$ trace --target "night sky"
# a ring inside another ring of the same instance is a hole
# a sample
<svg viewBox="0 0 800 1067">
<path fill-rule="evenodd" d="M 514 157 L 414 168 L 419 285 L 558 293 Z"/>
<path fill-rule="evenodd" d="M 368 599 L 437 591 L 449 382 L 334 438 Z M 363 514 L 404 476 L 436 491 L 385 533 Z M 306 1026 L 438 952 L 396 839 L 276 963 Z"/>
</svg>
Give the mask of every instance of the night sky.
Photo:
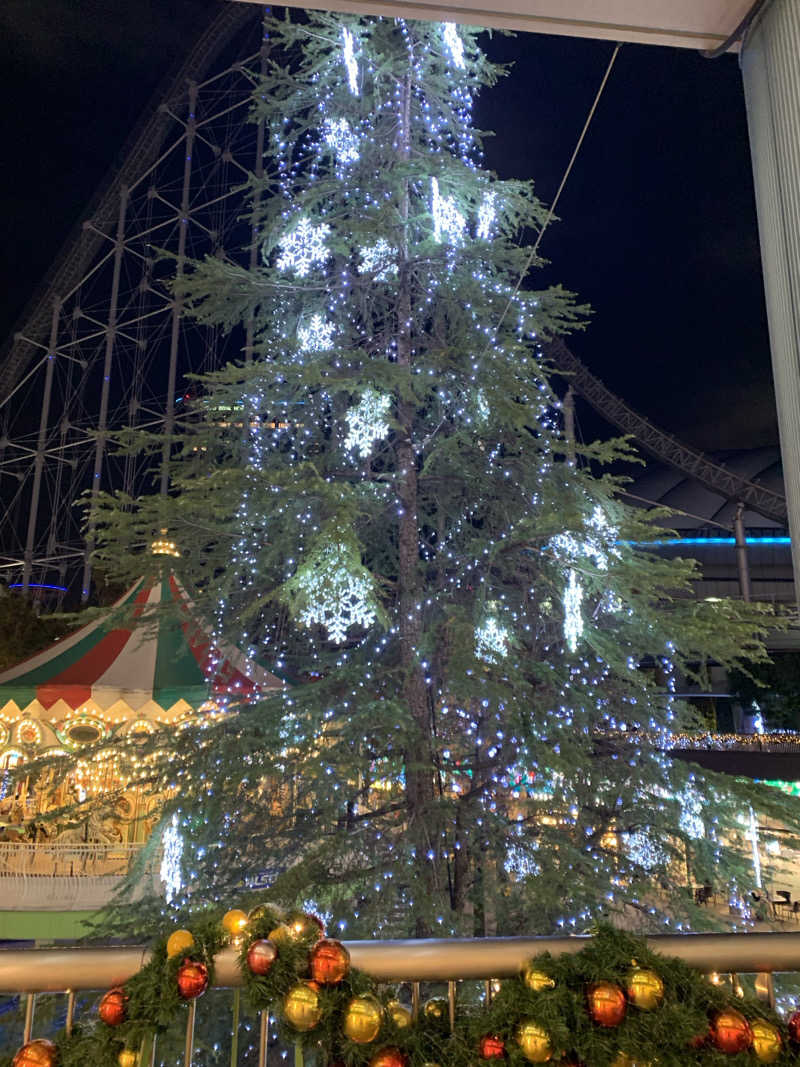
<svg viewBox="0 0 800 1067">
<path fill-rule="evenodd" d="M 777 436 L 744 105 L 737 56 L 708 61 L 692 51 L 624 44 L 593 124 L 558 208 L 561 219 L 545 236 L 541 250 L 552 262 L 545 276 L 574 290 L 595 309 L 589 330 L 568 342 L 594 372 L 629 402 L 663 427 L 706 450 L 775 444 Z M 4 239 L 0 247 L 0 336 L 5 337 L 54 254 L 105 173 L 158 83 L 188 48 L 200 25 L 209 22 L 221 0 L 4 0 L 0 10 L 0 76 L 4 81 L 0 126 L 4 163 L 0 175 Z M 533 177 L 543 200 L 553 197 L 613 48 L 611 43 L 522 34 L 483 39 L 492 58 L 515 63 L 512 73 L 476 103 L 477 124 L 498 134 L 487 144 L 487 163 L 503 177 Z M 586 436 L 609 431 L 583 407 L 580 426 Z"/>
</svg>

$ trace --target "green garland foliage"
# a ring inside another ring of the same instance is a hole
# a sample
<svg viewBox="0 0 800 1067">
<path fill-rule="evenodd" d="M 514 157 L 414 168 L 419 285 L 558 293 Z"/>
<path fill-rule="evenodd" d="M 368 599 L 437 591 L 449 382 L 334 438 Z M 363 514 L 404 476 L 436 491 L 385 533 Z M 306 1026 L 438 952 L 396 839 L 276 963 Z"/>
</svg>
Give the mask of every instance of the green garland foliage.
<svg viewBox="0 0 800 1067">
<path fill-rule="evenodd" d="M 380 1049 L 393 1045 L 405 1055 L 407 1067 L 481 1067 L 480 1042 L 487 1034 L 504 1042 L 503 1061 L 510 1067 L 524 1067 L 528 1062 L 516 1039 L 522 1021 L 536 1022 L 549 1036 L 552 1052 L 549 1063 L 587 1067 L 686 1067 L 692 1065 L 739 1067 L 765 1062 L 785 1065 L 798 1063 L 800 1047 L 791 1041 L 783 1022 L 760 1001 L 740 998 L 712 983 L 678 959 L 667 958 L 650 950 L 644 940 L 603 925 L 589 944 L 576 954 L 536 956 L 529 966 L 552 979 L 551 987 L 531 990 L 522 977 L 504 981 L 490 1005 L 458 1003 L 454 1031 L 450 1032 L 446 1001 L 441 1012 L 423 1010 L 417 1020 L 401 1026 L 389 1007 L 397 991 L 352 968 L 339 984 L 319 987 L 320 1020 L 313 1029 L 301 1033 L 288 1019 L 283 1006 L 288 990 L 309 976 L 309 953 L 320 935 L 308 917 L 296 912 L 285 916 L 266 904 L 248 922 L 238 961 L 247 998 L 254 1010 L 274 1013 L 283 1042 L 300 1047 L 307 1061 L 326 1066 L 367 1067 Z M 230 940 L 216 916 L 193 925 L 194 947 L 169 959 L 166 935 L 157 944 L 147 965 L 124 985 L 129 998 L 127 1021 L 113 1028 L 96 1018 L 56 1037 L 59 1067 L 116 1067 L 122 1049 L 138 1050 L 148 1037 L 164 1032 L 187 1003 L 179 997 L 176 975 L 185 958 L 205 963 L 213 982 L 213 956 Z M 624 1020 L 613 1028 L 596 1024 L 588 1010 L 588 991 L 595 982 L 614 982 L 624 989 L 633 966 L 655 972 L 663 982 L 664 994 L 659 1006 L 645 1012 L 629 1002 Z M 716 1048 L 708 1035 L 716 1013 L 733 1007 L 751 1023 L 763 1019 L 779 1029 L 784 1044 L 778 1058 L 760 1059 L 754 1049 L 729 1055 Z M 352 998 L 366 994 L 375 995 L 382 1005 L 384 1018 L 377 1038 L 369 1044 L 356 1044 L 345 1037 L 342 1024 Z M 275 936 L 278 954 L 267 976 L 253 976 L 246 963 L 250 943 L 274 933 L 280 927 L 284 936 Z M 0 1067 L 11 1063 L 11 1057 L 0 1060 Z"/>
</svg>

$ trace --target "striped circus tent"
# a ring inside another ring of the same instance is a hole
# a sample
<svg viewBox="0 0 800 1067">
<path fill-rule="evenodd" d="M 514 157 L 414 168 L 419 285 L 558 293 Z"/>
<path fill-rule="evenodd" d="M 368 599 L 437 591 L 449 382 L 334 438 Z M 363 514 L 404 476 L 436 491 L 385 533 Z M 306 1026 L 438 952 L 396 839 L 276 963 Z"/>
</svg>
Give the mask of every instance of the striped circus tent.
<svg viewBox="0 0 800 1067">
<path fill-rule="evenodd" d="M 157 582 L 140 579 L 108 613 L 0 675 L 0 756 L 18 745 L 24 748 L 76 747 L 119 732 L 151 730 L 156 723 L 174 722 L 206 704 L 241 701 L 283 687 L 282 680 L 245 658 L 240 649 L 213 641 L 207 629 L 195 614 L 188 596 L 174 576 Z M 157 605 L 172 600 L 178 614 L 156 612 Z"/>
</svg>

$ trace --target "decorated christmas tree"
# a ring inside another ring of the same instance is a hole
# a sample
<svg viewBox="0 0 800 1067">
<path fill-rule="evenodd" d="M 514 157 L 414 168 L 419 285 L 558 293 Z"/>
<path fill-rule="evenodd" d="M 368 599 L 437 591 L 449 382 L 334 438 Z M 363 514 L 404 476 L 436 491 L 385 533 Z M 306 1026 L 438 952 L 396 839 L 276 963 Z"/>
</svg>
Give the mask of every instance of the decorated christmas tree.
<svg viewBox="0 0 800 1067">
<path fill-rule="evenodd" d="M 252 267 L 248 246 L 184 267 L 174 284 L 188 314 L 242 336 L 242 359 L 199 380 L 173 440 L 169 496 L 101 497 L 98 557 L 116 578 L 169 565 L 191 593 L 196 612 L 287 682 L 276 695 L 231 693 L 228 703 L 169 732 L 115 742 L 143 788 L 159 798 L 164 876 L 170 908 L 197 907 L 260 887 L 271 900 L 326 912 L 334 934 L 360 936 L 584 930 L 603 915 L 630 928 L 697 921 L 686 886 L 710 882 L 739 896 L 752 886 L 751 854 L 738 821 L 752 806 L 788 822 L 794 802 L 767 789 L 703 775 L 668 756 L 669 732 L 692 724 L 673 697 L 675 673 L 701 675 L 708 660 L 734 666 L 762 658 L 766 618 L 756 606 L 693 601 L 690 564 L 659 559 L 635 546 L 653 535 L 639 514 L 619 502 L 617 482 L 602 467 L 627 451 L 623 442 L 579 446 L 565 440 L 546 356 L 548 339 L 583 324 L 587 314 L 563 288 L 533 289 L 539 259 L 530 246 L 547 218 L 529 183 L 499 180 L 482 165 L 482 136 L 472 123 L 473 101 L 502 74 L 477 47 L 477 32 L 454 25 L 297 13 L 269 23 L 270 61 L 254 92 L 254 118 L 266 121 L 264 176 L 250 178 L 250 225 L 258 259 Z M 162 439 L 137 432 L 122 444 L 161 463 Z M 180 557 L 150 556 L 148 547 L 165 528 Z"/>
</svg>

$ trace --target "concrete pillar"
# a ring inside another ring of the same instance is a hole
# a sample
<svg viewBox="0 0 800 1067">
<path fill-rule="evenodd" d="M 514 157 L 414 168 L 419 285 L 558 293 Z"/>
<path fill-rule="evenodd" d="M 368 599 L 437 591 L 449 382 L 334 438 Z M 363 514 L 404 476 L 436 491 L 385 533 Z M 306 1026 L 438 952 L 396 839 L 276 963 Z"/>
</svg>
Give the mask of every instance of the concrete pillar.
<svg viewBox="0 0 800 1067">
<path fill-rule="evenodd" d="M 800 0 L 770 0 L 748 32 L 741 55 L 754 177 L 769 329 L 795 581 L 800 581 Z"/>
</svg>

